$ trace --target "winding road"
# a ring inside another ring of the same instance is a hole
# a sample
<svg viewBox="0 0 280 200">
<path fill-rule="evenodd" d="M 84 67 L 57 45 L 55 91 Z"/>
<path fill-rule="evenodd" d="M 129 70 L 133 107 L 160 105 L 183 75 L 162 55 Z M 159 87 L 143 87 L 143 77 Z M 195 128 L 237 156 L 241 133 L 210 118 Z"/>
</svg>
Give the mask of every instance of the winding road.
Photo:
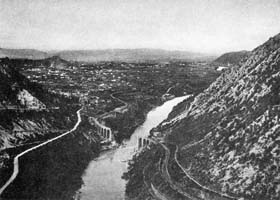
<svg viewBox="0 0 280 200">
<path fill-rule="evenodd" d="M 111 98 L 116 100 L 122 103 L 123 104 L 125 105 L 115 108 L 115 109 L 108 112 L 106 112 L 98 116 L 97 119 L 100 118 L 106 117 L 105 116 L 117 111 L 118 110 L 122 110 L 127 108 L 128 107 L 128 103 L 126 103 L 126 102 L 122 100 L 117 97 L 114 96 L 114 95 L 119 93 L 120 92 L 116 92 L 111 94 L 110 95 Z M 128 92 L 127 94 L 129 94 Z"/>
<path fill-rule="evenodd" d="M 172 86 L 170 87 L 169 87 L 165 94 L 169 93 L 171 89 L 175 87 L 176 86 Z"/>
<path fill-rule="evenodd" d="M 202 191 L 208 192 L 219 196 L 220 197 L 228 199 L 236 200 L 237 198 L 224 193 L 219 192 L 211 189 L 203 185 L 202 185 L 190 175 L 189 174 L 186 169 L 182 166 L 178 160 L 178 155 L 177 157 L 178 151 L 178 145 L 176 145 L 175 155 L 174 158 L 177 164 L 181 169 L 183 171 L 187 178 L 194 182 L 199 188 L 201 188 Z M 201 143 L 201 141 L 197 142 L 200 143 Z"/>
<path fill-rule="evenodd" d="M 164 148 L 165 152 L 165 159 L 164 159 L 162 172 L 165 178 L 169 183 L 171 188 L 175 191 L 182 195 L 187 199 L 191 200 L 198 199 L 188 193 L 184 191 L 173 182 L 168 170 L 168 165 L 170 157 L 170 151 L 168 147 L 162 143 L 158 143 Z"/>
<path fill-rule="evenodd" d="M 129 106 L 127 105 L 129 104 L 119 98 L 114 96 L 114 95 L 120 93 L 118 92 L 117 92 L 115 93 L 110 94 L 111 98 L 115 99 L 120 102 L 124 104 L 125 107 Z M 129 94 L 128 92 L 127 94 Z"/>
<path fill-rule="evenodd" d="M 202 197 L 196 197 L 190 194 L 185 191 L 173 181 L 169 173 L 168 166 L 171 154 L 170 150 L 164 143 L 155 141 L 155 143 L 156 143 L 162 146 L 165 151 L 165 157 L 163 161 L 162 165 L 159 170 L 162 174 L 165 179 L 169 184 L 169 185 L 173 190 L 179 194 L 183 195 L 186 199 L 200 199 Z M 178 160 L 178 149 L 179 151 L 178 145 L 169 143 L 172 145 L 176 145 L 176 149 L 174 153 L 174 159 L 176 163 L 179 167 L 184 173 L 188 179 L 198 187 L 201 192 L 205 193 L 203 196 L 205 196 L 207 193 L 215 199 L 221 199 L 225 200 L 226 199 L 237 200 L 238 198 L 231 196 L 227 194 L 216 191 L 209 188 L 203 185 L 202 185 L 190 175 L 189 175 L 187 171 L 181 164 Z M 151 182 L 151 185 L 154 195 L 158 197 L 156 198 L 159 199 L 163 200 L 168 199 L 164 194 L 159 193 L 159 192 Z M 195 143 L 189 145 L 188 147 L 195 146 L 193 145 L 199 144 L 209 138 L 208 134 L 206 137 L 199 141 Z"/>
<path fill-rule="evenodd" d="M 80 124 L 82 120 L 81 118 L 81 114 L 80 113 L 83 108 L 81 108 L 76 112 L 78 118 L 76 123 L 72 129 L 58 136 L 48 140 L 42 143 L 24 151 L 16 156 L 14 159 L 14 166 L 13 173 L 7 182 L 1 187 L 0 192 L 0 196 L 9 185 L 14 181 L 18 174 L 19 170 L 19 158 L 30 152 L 43 146 L 54 141 L 67 135 L 71 133 L 76 130 L 79 125 Z"/>
<path fill-rule="evenodd" d="M 152 184 L 153 183 L 148 183 L 147 179 L 146 172 L 151 163 L 150 161 L 144 168 L 143 171 L 143 179 L 144 183 L 146 186 L 149 193 L 154 199 L 158 200 L 162 200 L 161 195 L 160 197 L 156 191 L 155 193 L 155 190 Z"/>
<path fill-rule="evenodd" d="M 91 118 L 94 122 L 94 124 L 104 129 L 111 129 L 111 128 L 104 125 L 100 123 L 99 123 L 98 119 L 101 118 L 103 118 L 113 112 L 116 112 L 116 110 L 120 110 L 125 109 L 128 107 L 128 103 L 126 103 L 126 102 L 122 100 L 117 97 L 113 96 L 119 92 L 117 92 L 115 93 L 110 94 L 110 97 L 113 99 L 115 99 L 120 102 L 124 104 L 125 105 L 115 108 L 115 109 L 108 112 L 106 112 L 96 117 L 90 117 L 90 120 Z"/>
</svg>

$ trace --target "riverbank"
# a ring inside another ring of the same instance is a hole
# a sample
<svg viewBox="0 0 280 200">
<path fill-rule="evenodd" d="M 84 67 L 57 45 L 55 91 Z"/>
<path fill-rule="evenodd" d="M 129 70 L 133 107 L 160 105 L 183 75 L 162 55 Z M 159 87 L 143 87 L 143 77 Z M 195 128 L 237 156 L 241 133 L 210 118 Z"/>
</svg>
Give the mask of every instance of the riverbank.
<svg viewBox="0 0 280 200">
<path fill-rule="evenodd" d="M 134 102 L 130 102 L 126 113 L 116 115 L 116 117 L 114 118 L 107 118 L 105 119 L 106 125 L 110 127 L 111 129 L 115 131 L 115 139 L 117 143 L 122 143 L 123 140 L 128 139 L 129 139 L 137 127 L 143 123 L 148 112 L 157 106 L 158 106 L 163 103 L 159 99 L 153 102 L 152 102 L 145 100 L 139 100 Z"/>
<path fill-rule="evenodd" d="M 123 173 L 127 172 L 128 161 L 138 152 L 138 137 L 147 137 L 150 131 L 153 127 L 157 125 L 168 116 L 168 113 L 172 110 L 173 106 L 184 99 L 186 97 L 180 97 L 169 101 L 165 102 L 161 105 L 149 111 L 145 118 L 145 122 L 138 126 L 129 139 L 123 141 L 123 145 L 116 149 L 106 152 L 101 153 L 99 157 L 91 161 L 85 171 L 82 179 L 83 179 L 84 184 L 81 189 L 77 192 L 78 196 L 77 200 L 78 199 L 84 200 L 89 199 L 95 199 L 118 200 L 123 200 L 125 196 L 126 181 L 122 179 Z"/>
<path fill-rule="evenodd" d="M 162 97 L 167 93 L 161 94 L 155 93 L 155 96 L 147 95 L 139 95 L 139 92 L 120 93 L 114 98 L 117 98 L 123 102 L 125 102 L 128 110 L 124 113 L 116 114 L 116 117 L 111 117 L 104 119 L 106 125 L 115 131 L 115 139 L 117 143 L 122 143 L 123 140 L 129 139 L 138 126 L 144 123 L 146 116 L 148 112 L 159 106 L 163 105 L 164 103 L 177 97 L 185 95 L 182 91 L 178 92 L 176 85 L 171 87 L 169 87 L 167 91 L 170 92 L 171 89 L 173 89 L 175 93 L 171 92 L 173 98 L 167 99 Z"/>
</svg>

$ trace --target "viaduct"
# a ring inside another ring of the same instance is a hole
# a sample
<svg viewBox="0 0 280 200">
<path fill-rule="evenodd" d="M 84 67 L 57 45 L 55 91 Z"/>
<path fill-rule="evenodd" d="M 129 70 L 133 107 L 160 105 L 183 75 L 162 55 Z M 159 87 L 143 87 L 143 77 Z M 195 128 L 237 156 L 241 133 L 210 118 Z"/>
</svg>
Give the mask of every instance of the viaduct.
<svg viewBox="0 0 280 200">
<path fill-rule="evenodd" d="M 148 146 L 152 143 L 155 143 L 155 141 L 150 138 L 146 137 L 138 137 L 138 139 L 137 143 L 138 149 L 140 149 L 144 148 Z"/>
<path fill-rule="evenodd" d="M 90 121 L 94 123 L 95 127 L 97 128 L 97 134 L 98 134 L 104 139 L 108 141 L 112 141 L 114 140 L 114 136 L 113 136 L 111 128 L 108 127 L 100 123 L 96 118 L 92 117 L 90 117 Z"/>
</svg>

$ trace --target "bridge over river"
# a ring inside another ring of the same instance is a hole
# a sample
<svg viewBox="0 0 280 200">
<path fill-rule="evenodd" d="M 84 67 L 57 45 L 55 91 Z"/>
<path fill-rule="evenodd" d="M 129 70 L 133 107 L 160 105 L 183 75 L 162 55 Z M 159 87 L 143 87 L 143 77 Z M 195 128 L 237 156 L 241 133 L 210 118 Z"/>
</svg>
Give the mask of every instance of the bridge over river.
<svg viewBox="0 0 280 200">
<path fill-rule="evenodd" d="M 82 178 L 84 183 L 81 189 L 77 193 L 76 199 L 84 200 L 95 199 L 118 200 L 123 200 L 125 196 L 125 180 L 121 179 L 123 173 L 127 171 L 127 161 L 131 159 L 134 154 L 139 150 L 138 147 L 141 143 L 140 149 L 147 147 L 151 142 L 148 136 L 151 129 L 155 127 L 159 124 L 165 119 L 172 110 L 174 106 L 188 97 L 188 96 L 181 97 L 175 98 L 166 102 L 162 105 L 150 111 L 147 115 L 145 122 L 135 130 L 130 139 L 124 142 L 124 144 L 118 148 L 110 151 L 102 152 L 98 158 L 91 161 L 86 169 Z"/>
<path fill-rule="evenodd" d="M 139 142 L 141 137 L 141 149 L 149 146 L 151 142 L 148 136 L 151 129 L 166 119 L 174 106 L 188 97 L 187 95 L 183 97 L 178 97 L 166 102 L 162 105 L 150 111 L 147 115 L 145 122 L 135 130 L 133 134 L 129 140 L 125 141 L 123 145 L 118 148 L 107 151 L 101 152 L 99 157 L 94 159 L 89 162 L 81 177 L 82 183 L 80 189 L 76 190 L 75 198 L 81 200 L 100 199 L 113 200 L 124 199 L 125 193 L 125 181 L 121 178 L 123 173 L 127 171 L 127 163 L 138 150 Z M 30 151 L 36 153 L 35 149 L 36 149 L 60 138 L 76 130 L 81 121 L 80 111 L 77 112 L 78 118 L 77 123 L 72 130 L 66 132 L 57 137 L 47 141 L 46 142 L 29 149 L 16 156 L 14 160 L 14 173 L 6 184 L 1 188 L 1 192 L 13 182 L 21 169 L 20 165 L 29 154 L 25 155 Z M 91 118 L 91 121 L 95 122 L 99 134 L 107 140 L 113 140 L 112 130 L 108 127 L 101 123 L 96 118 Z M 45 173 L 45 177 L 52 177 L 55 181 L 57 177 L 55 169 L 50 170 L 43 168 L 46 170 L 41 172 Z M 57 184 L 65 184 L 65 180 L 55 182 Z M 60 186 L 54 184 L 53 188 L 60 188 Z M 65 192 L 65 194 L 70 191 L 62 191 L 58 191 L 61 193 Z M 43 181 L 53 181 L 49 178 Z M 51 186 L 53 182 L 46 182 Z M 71 182 L 67 182 L 68 185 L 71 186 Z M 36 187 L 32 189 L 36 191 Z M 19 163 L 19 158 L 21 159 Z M 50 195 L 50 199 L 52 199 Z"/>
</svg>

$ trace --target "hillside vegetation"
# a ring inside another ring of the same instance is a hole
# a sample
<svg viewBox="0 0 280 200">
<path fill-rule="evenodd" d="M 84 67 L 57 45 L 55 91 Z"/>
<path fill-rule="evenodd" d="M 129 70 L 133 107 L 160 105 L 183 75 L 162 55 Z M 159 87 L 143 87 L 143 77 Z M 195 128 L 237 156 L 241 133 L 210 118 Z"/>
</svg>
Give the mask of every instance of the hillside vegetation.
<svg viewBox="0 0 280 200">
<path fill-rule="evenodd" d="M 126 191 L 129 198 L 141 199 L 141 195 L 150 193 L 143 182 L 142 172 L 137 171 L 143 169 L 144 163 L 149 163 L 149 174 L 150 180 L 154 187 L 166 197 L 172 194 L 182 195 L 184 191 L 194 197 L 200 196 L 193 190 L 198 187 L 198 183 L 221 194 L 226 193 L 236 198 L 257 200 L 270 199 L 276 200 L 280 198 L 280 119 L 280 33 L 252 51 L 248 59 L 239 67 L 232 67 L 224 73 L 203 92 L 198 95 L 192 100 L 190 99 L 177 106 L 168 119 L 155 130 L 160 132 L 162 139 L 156 137 L 158 144 L 152 145 L 151 150 L 144 151 L 130 163 L 130 170 L 124 177 L 129 180 L 127 188 L 130 188 L 137 183 L 137 190 Z M 171 180 L 157 170 L 153 172 L 162 162 L 162 158 L 158 159 L 153 156 L 159 153 L 160 140 L 165 142 L 161 145 L 165 145 L 171 156 L 168 162 L 168 169 L 171 176 Z M 190 184 L 191 177 L 198 182 Z M 173 190 L 165 190 L 169 185 Z M 159 177 L 164 181 L 156 182 Z M 134 176 L 139 177 L 136 182 Z"/>
</svg>

